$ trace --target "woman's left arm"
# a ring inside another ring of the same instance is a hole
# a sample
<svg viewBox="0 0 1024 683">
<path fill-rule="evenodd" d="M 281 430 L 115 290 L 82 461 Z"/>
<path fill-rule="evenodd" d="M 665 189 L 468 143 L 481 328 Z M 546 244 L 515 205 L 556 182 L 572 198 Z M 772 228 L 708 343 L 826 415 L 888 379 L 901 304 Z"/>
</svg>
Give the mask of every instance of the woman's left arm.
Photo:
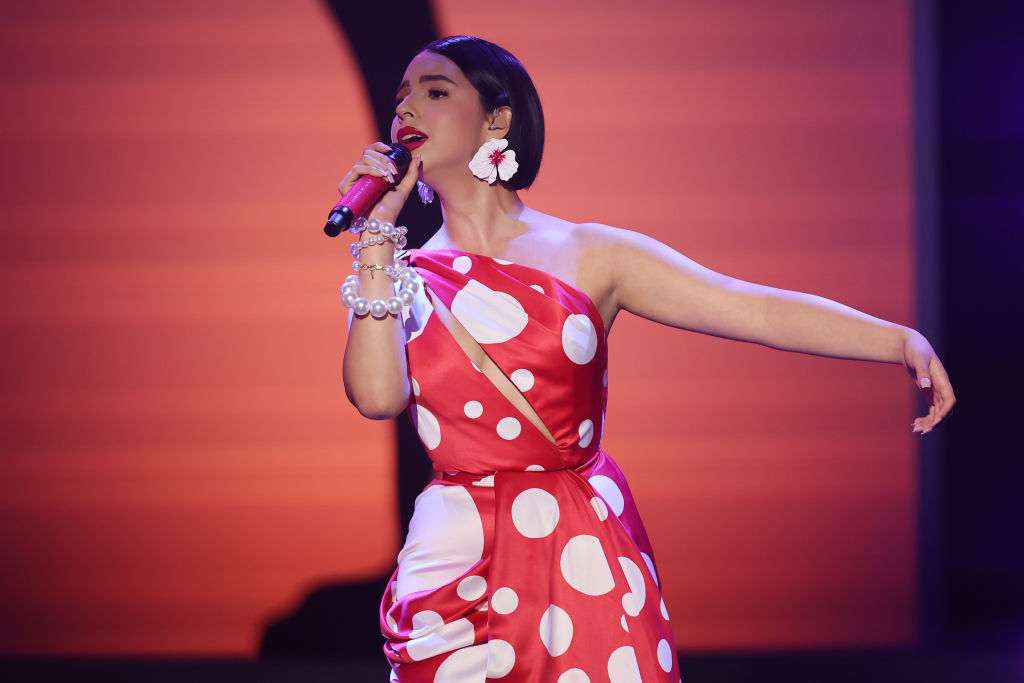
<svg viewBox="0 0 1024 683">
<path fill-rule="evenodd" d="M 914 420 L 913 431 L 927 433 L 950 411 L 956 401 L 947 374 L 928 341 L 916 330 L 876 318 L 826 298 L 742 281 L 707 269 L 665 245 L 640 233 L 601 226 L 597 232 L 602 248 L 614 251 L 614 257 L 601 260 L 610 264 L 614 306 L 666 325 L 737 340 L 758 343 L 772 348 L 831 357 L 903 364 L 930 404 L 929 415 Z"/>
</svg>

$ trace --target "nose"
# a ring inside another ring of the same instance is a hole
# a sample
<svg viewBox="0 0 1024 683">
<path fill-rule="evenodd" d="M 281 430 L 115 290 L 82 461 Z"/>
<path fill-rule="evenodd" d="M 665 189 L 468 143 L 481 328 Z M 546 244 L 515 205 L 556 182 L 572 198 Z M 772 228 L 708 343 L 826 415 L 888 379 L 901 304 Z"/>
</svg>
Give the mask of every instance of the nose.
<svg viewBox="0 0 1024 683">
<path fill-rule="evenodd" d="M 408 116 L 413 116 L 413 111 L 410 105 L 410 97 L 406 96 L 403 100 L 399 102 L 395 109 L 397 117 L 401 120 Z"/>
</svg>

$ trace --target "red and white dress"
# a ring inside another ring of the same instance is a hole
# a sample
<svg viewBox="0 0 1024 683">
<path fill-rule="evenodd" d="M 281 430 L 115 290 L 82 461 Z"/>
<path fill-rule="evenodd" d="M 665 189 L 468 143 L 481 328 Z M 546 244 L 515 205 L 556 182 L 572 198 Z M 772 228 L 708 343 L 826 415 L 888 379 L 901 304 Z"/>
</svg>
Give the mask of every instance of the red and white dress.
<svg viewBox="0 0 1024 683">
<path fill-rule="evenodd" d="M 621 470 L 600 448 L 607 389 L 607 353 L 603 322 L 593 302 L 580 290 L 540 270 L 489 257 L 449 250 L 409 250 L 410 264 L 521 393 L 558 444 L 554 446 L 473 364 L 422 294 L 404 316 L 413 397 L 408 412 L 441 478 L 431 482 L 418 498 L 406 541 L 381 606 L 380 619 L 394 680 L 410 683 L 482 683 L 490 678 L 508 683 L 643 683 L 680 680 L 674 642 L 650 544 Z"/>
</svg>

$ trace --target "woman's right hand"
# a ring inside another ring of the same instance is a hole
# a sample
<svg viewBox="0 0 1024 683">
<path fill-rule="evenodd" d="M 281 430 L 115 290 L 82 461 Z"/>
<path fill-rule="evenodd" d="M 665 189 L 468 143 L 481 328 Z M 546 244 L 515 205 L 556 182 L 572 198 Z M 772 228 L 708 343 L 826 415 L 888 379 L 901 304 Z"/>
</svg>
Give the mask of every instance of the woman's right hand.
<svg viewBox="0 0 1024 683">
<path fill-rule="evenodd" d="M 409 196 L 418 177 L 420 160 L 419 155 L 414 156 L 404 177 L 396 184 L 397 169 L 393 161 L 385 156 L 391 150 L 384 142 L 375 142 L 366 148 L 361 158 L 344 177 L 338 187 L 339 193 L 343 196 L 348 192 L 359 178 L 365 175 L 371 175 L 383 179 L 392 185 L 368 214 L 367 218 L 376 218 L 383 222 L 394 222 Z"/>
</svg>

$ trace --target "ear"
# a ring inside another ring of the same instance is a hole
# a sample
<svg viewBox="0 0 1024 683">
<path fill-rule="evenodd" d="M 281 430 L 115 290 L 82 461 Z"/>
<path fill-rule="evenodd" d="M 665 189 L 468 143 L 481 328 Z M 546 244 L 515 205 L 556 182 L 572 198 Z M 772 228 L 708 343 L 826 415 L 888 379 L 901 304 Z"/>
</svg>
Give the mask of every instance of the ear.
<svg viewBox="0 0 1024 683">
<path fill-rule="evenodd" d="M 487 117 L 488 125 L 488 136 L 495 138 L 502 138 L 506 137 L 510 130 L 510 126 L 512 118 L 512 109 L 508 106 L 503 106 L 494 110 L 492 114 Z"/>
</svg>

